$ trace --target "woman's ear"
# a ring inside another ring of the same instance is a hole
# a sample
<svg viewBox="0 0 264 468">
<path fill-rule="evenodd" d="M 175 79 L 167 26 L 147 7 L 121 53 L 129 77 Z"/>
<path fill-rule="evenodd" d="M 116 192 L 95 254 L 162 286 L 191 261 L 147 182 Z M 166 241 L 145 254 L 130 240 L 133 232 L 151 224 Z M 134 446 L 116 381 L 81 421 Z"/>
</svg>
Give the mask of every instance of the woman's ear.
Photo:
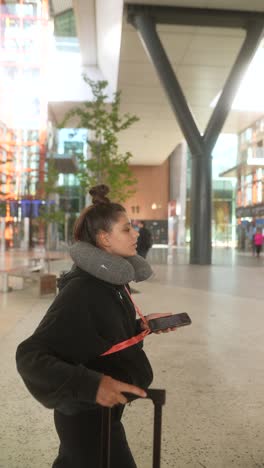
<svg viewBox="0 0 264 468">
<path fill-rule="evenodd" d="M 108 249 L 110 245 L 109 235 L 106 231 L 100 230 L 96 237 L 96 242 L 98 247 L 104 250 L 106 250 Z"/>
</svg>

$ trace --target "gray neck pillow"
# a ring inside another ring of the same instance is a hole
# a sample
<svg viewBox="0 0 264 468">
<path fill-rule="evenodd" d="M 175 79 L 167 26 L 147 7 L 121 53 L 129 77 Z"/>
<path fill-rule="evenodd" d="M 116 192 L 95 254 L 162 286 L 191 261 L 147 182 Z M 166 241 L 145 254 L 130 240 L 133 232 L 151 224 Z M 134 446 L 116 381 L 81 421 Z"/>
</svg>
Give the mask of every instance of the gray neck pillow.
<svg viewBox="0 0 264 468">
<path fill-rule="evenodd" d="M 86 242 L 78 241 L 69 248 L 70 255 L 74 263 L 83 270 L 100 279 L 116 285 L 123 285 L 133 281 L 138 282 L 146 280 L 152 276 L 153 272 L 149 264 L 145 259 L 138 255 L 126 258 L 108 253 Z"/>
</svg>

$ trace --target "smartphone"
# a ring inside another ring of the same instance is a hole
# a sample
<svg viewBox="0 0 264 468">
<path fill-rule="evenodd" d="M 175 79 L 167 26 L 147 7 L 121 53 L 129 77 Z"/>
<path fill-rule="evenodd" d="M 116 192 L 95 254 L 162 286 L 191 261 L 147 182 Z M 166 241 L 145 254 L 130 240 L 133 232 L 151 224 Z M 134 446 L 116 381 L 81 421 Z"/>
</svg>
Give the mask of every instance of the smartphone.
<svg viewBox="0 0 264 468">
<path fill-rule="evenodd" d="M 160 330 L 164 330 L 168 328 L 179 327 L 187 325 L 189 325 L 192 323 L 190 318 L 188 314 L 186 313 L 180 313 L 172 315 L 163 317 L 161 317 L 156 319 L 152 319 L 148 321 L 148 325 L 152 332 L 156 332 Z"/>
</svg>

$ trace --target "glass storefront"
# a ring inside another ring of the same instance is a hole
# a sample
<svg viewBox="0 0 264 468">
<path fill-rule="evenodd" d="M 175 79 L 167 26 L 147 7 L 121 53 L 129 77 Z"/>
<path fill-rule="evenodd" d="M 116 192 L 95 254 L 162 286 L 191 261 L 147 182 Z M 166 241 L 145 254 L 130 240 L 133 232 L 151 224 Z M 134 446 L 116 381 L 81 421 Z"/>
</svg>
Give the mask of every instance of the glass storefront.
<svg viewBox="0 0 264 468">
<path fill-rule="evenodd" d="M 235 245 L 236 230 L 235 209 L 235 178 L 228 178 L 224 179 L 220 177 L 220 173 L 229 168 L 231 163 L 235 166 L 237 154 L 237 135 L 231 135 L 221 134 L 213 151 L 212 170 L 213 177 L 212 186 L 212 196 L 213 200 L 212 207 L 212 241 L 213 245 L 222 246 Z M 186 241 L 190 243 L 190 198 L 191 176 L 191 156 L 188 152 L 187 177 L 187 191 L 186 214 Z"/>
<path fill-rule="evenodd" d="M 29 2 L 25 0 L 14 1 L 0 0 L 0 77 L 1 81 L 0 96 L 0 187 L 1 223 L 5 223 L 9 246 L 13 245 L 16 238 L 27 243 L 28 235 L 23 233 L 26 225 L 23 220 L 28 217 L 24 215 L 24 208 L 26 201 L 33 208 L 33 200 L 41 198 L 40 185 L 44 180 L 45 154 L 47 119 L 47 100 L 45 90 L 45 80 L 47 67 L 48 47 L 48 0 L 33 0 Z M 13 213 L 15 204 L 18 208 L 17 213 Z"/>
<path fill-rule="evenodd" d="M 250 127 L 246 129 L 238 135 L 238 154 L 236 170 L 237 172 L 237 185 L 236 208 L 238 248 L 242 250 L 248 250 L 252 248 L 252 237 L 257 227 L 264 229 L 264 153 L 263 149 L 264 135 L 264 116 L 253 123 Z"/>
</svg>

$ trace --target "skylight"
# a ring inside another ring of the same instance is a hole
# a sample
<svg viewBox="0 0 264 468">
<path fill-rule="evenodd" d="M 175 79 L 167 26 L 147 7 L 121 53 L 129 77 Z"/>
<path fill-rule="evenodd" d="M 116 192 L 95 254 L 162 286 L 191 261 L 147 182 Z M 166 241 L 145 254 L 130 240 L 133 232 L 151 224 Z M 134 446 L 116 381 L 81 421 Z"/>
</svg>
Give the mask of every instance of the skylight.
<svg viewBox="0 0 264 468">
<path fill-rule="evenodd" d="M 264 112 L 264 94 L 263 90 L 264 76 L 264 44 L 262 43 L 255 55 L 241 83 L 235 98 L 232 105 L 232 110 L 245 111 L 260 112 Z M 209 107 L 215 107 L 221 93 L 220 91 L 211 103 Z"/>
</svg>

